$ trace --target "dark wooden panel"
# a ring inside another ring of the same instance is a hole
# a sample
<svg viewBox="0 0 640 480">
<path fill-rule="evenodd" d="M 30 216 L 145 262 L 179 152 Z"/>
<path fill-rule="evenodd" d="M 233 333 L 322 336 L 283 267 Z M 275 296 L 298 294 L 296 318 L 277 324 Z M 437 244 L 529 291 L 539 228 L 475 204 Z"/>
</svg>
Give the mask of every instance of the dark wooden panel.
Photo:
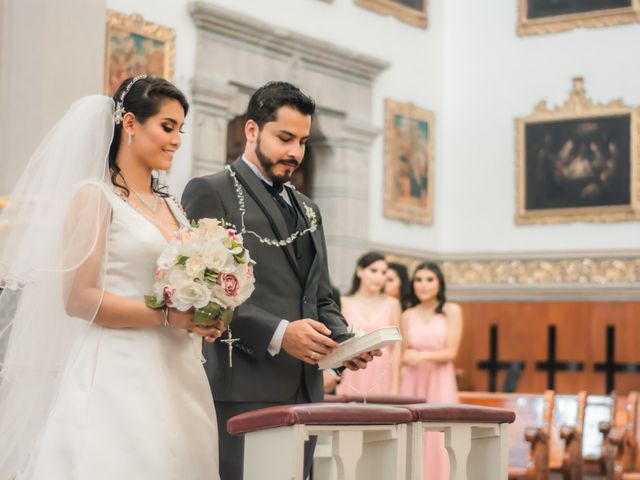
<svg viewBox="0 0 640 480">
<path fill-rule="evenodd" d="M 525 368 L 518 384 L 517 392 L 543 392 L 548 386 L 548 375 L 546 371 L 536 370 L 536 363 L 548 359 L 548 338 L 550 326 L 555 326 L 556 346 L 556 362 L 581 362 L 583 371 L 560 371 L 555 374 L 555 390 L 559 393 L 574 393 L 580 390 L 602 394 L 606 394 L 606 376 L 604 372 L 595 372 L 595 364 L 606 361 L 607 325 L 615 326 L 615 361 L 619 363 L 640 363 L 640 302 L 466 302 L 461 304 L 464 312 L 465 326 L 459 357 L 456 362 L 457 368 L 461 369 L 460 388 L 467 390 L 487 391 L 489 387 L 487 371 L 478 368 L 478 362 L 489 358 L 490 327 L 495 324 L 498 328 L 498 360 L 524 361 Z M 616 392 L 623 394 L 640 389 L 640 373 L 617 372 L 615 376 Z M 497 375 L 497 389 L 502 388 L 505 372 L 501 370 Z"/>
</svg>

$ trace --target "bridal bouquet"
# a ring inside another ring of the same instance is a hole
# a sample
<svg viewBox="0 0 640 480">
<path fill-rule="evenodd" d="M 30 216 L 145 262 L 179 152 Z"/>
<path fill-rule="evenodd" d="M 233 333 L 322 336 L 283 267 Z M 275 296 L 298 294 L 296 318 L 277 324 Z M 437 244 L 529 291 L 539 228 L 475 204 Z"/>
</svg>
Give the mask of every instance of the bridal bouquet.
<svg viewBox="0 0 640 480">
<path fill-rule="evenodd" d="M 156 309 L 169 307 L 184 311 L 195 309 L 194 322 L 205 323 L 217 317 L 221 317 L 227 328 L 232 318 L 233 310 L 249 298 L 254 289 L 253 263 L 248 251 L 243 245 L 243 239 L 232 226 L 215 219 L 202 219 L 198 222 L 193 222 L 191 228 L 183 228 L 178 231 L 175 237 L 163 251 L 158 259 L 153 289 L 154 295 L 145 296 L 145 303 L 148 307 Z"/>
</svg>

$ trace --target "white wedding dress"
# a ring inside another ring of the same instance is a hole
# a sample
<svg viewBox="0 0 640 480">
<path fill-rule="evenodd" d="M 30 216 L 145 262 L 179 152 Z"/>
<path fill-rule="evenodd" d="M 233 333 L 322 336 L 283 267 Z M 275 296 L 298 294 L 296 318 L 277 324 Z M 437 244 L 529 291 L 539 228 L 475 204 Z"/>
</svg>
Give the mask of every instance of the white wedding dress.
<svg viewBox="0 0 640 480">
<path fill-rule="evenodd" d="M 61 389 L 27 469 L 17 479 L 42 480 L 214 480 L 218 478 L 218 443 L 214 404 L 200 354 L 200 338 L 192 338 L 187 331 L 170 327 L 114 329 L 92 324 L 65 370 Z M 141 300 L 145 294 L 151 294 L 157 258 L 167 243 L 160 231 L 146 218 L 107 187 L 102 186 L 112 205 L 112 221 L 108 239 L 108 259 L 105 290 L 119 296 Z M 180 223 L 186 225 L 188 221 L 169 197 L 167 203 Z"/>
</svg>

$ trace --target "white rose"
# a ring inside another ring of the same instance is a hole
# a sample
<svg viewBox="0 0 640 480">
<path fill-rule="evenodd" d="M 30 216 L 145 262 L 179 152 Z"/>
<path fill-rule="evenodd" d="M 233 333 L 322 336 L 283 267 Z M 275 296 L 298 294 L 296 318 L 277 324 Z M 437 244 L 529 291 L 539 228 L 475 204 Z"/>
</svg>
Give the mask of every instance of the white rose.
<svg viewBox="0 0 640 480">
<path fill-rule="evenodd" d="M 207 246 L 207 247 L 202 255 L 206 267 L 217 272 L 231 272 L 234 268 L 234 261 L 232 256 L 221 242 L 215 242 L 211 245 Z"/>
<path fill-rule="evenodd" d="M 158 257 L 157 265 L 160 269 L 165 270 L 169 269 L 175 265 L 177 260 L 178 252 L 176 248 L 172 245 L 168 245 L 162 252 L 159 258 Z"/>
<path fill-rule="evenodd" d="M 200 257 L 191 257 L 186 261 L 185 266 L 185 271 L 188 277 L 192 279 L 203 279 L 206 266 L 202 258 Z"/>
<path fill-rule="evenodd" d="M 173 303 L 175 308 L 181 311 L 188 311 L 191 307 L 200 308 L 206 307 L 210 300 L 210 290 L 202 283 L 190 281 L 177 285 L 173 298 Z"/>
<path fill-rule="evenodd" d="M 194 235 L 187 240 L 182 243 L 178 252 L 187 257 L 192 257 L 200 255 L 205 245 L 204 240 Z"/>
<path fill-rule="evenodd" d="M 228 236 L 226 229 L 223 228 L 220 223 L 218 219 L 201 219 L 199 222 L 199 230 L 202 230 L 204 234 L 204 238 L 208 241 L 223 240 Z"/>
</svg>

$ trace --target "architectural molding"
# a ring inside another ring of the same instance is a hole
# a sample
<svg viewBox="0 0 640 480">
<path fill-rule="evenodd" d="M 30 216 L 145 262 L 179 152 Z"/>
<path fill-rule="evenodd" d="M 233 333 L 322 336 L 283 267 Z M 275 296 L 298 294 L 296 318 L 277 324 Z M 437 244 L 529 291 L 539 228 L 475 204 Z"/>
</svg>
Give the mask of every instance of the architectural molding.
<svg viewBox="0 0 640 480">
<path fill-rule="evenodd" d="M 287 57 L 298 57 L 302 62 L 334 72 L 340 72 L 355 80 L 366 83 L 370 82 L 389 66 L 388 62 L 343 48 L 329 42 L 319 40 L 312 37 L 273 25 L 251 17 L 239 14 L 234 11 L 202 1 L 196 1 L 189 5 L 191 15 L 198 28 L 218 35 L 225 41 L 239 41 L 244 44 L 257 46 L 283 55 Z"/>
<path fill-rule="evenodd" d="M 435 261 L 441 265 L 451 292 L 457 299 L 476 300 L 523 300 L 578 299 L 582 300 L 609 299 L 640 299 L 640 250 L 632 250 L 601 252 L 527 252 L 495 253 L 457 253 L 443 254 L 395 248 L 387 245 L 374 244 L 369 247 L 384 254 L 388 259 L 405 264 L 411 269 L 424 260 Z"/>
</svg>

